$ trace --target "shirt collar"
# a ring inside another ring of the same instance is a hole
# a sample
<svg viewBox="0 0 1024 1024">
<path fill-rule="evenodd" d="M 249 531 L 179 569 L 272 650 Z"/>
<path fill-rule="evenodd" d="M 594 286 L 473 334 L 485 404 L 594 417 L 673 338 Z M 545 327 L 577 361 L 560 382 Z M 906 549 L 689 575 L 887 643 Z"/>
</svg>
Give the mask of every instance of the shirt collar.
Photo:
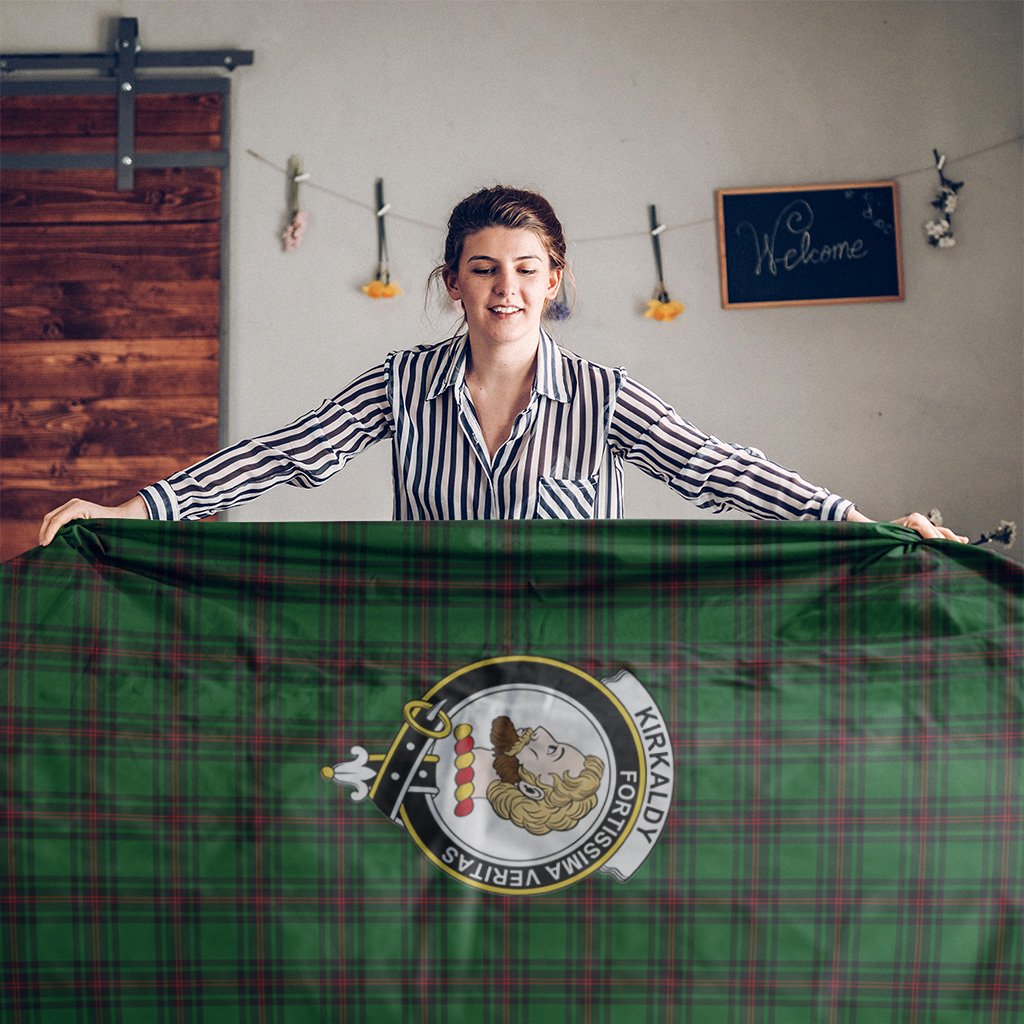
<svg viewBox="0 0 1024 1024">
<path fill-rule="evenodd" d="M 563 355 L 551 337 L 541 328 L 534 387 L 536 392 L 558 402 L 568 402 L 570 395 Z M 464 380 L 468 350 L 468 333 L 454 337 L 447 343 L 448 349 L 438 367 L 432 384 L 427 393 L 427 400 L 435 399 L 448 388 L 461 387 Z"/>
<path fill-rule="evenodd" d="M 541 336 L 538 352 L 537 372 L 534 385 L 537 392 L 553 400 L 564 403 L 569 401 L 570 395 L 564 356 L 548 333 L 541 328 Z"/>
<path fill-rule="evenodd" d="M 432 383 L 426 395 L 427 400 L 433 400 L 450 387 L 461 386 L 464 379 L 466 362 L 468 339 L 468 334 L 454 336 L 445 343 L 447 351 L 443 355 L 439 363 Z"/>
</svg>

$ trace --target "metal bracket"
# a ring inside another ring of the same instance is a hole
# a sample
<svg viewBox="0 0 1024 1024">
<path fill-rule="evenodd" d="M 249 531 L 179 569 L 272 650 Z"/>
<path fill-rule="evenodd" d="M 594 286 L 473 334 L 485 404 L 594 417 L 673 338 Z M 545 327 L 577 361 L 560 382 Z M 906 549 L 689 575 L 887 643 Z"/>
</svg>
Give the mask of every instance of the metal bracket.
<svg viewBox="0 0 1024 1024">
<path fill-rule="evenodd" d="M 253 50 L 185 51 L 143 51 L 140 39 L 138 19 L 121 17 L 118 21 L 116 51 L 112 54 L 0 54 L 0 68 L 5 80 L 10 73 L 18 71 L 93 70 L 113 76 L 117 95 L 117 139 L 114 159 L 118 190 L 134 190 L 135 168 L 149 164 L 152 154 L 145 154 L 141 157 L 135 152 L 136 116 L 136 98 L 140 85 L 137 75 L 138 68 L 185 68 L 217 66 L 232 73 L 236 67 L 253 64 Z M 76 161 L 84 160 L 91 167 L 93 158 L 64 153 L 62 166 L 80 165 Z M 208 154 L 181 154 L 186 162 L 207 161 Z M 152 80 L 143 78 L 142 86 Z"/>
<path fill-rule="evenodd" d="M 118 24 L 118 31 L 115 72 L 118 92 L 117 123 L 117 188 L 123 190 L 134 190 L 136 99 L 136 67 L 137 55 L 142 49 L 139 37 L 137 18 L 120 18 Z"/>
</svg>

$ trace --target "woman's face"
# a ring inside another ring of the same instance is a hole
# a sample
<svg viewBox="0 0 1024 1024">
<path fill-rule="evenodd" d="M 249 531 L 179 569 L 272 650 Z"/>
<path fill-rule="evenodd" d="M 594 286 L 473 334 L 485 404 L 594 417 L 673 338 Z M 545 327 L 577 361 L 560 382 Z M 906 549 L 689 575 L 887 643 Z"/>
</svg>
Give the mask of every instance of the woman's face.
<svg viewBox="0 0 1024 1024">
<path fill-rule="evenodd" d="M 555 738 L 545 728 L 539 727 L 534 730 L 530 740 L 518 754 L 521 765 L 539 778 L 541 782 L 550 785 L 556 775 L 568 774 L 578 776 L 584 768 L 584 755 L 580 750 Z"/>
<path fill-rule="evenodd" d="M 531 230 L 491 227 L 466 236 L 457 275 L 445 279 L 449 295 L 464 308 L 470 336 L 474 343 L 508 345 L 523 341 L 535 344 L 545 303 L 557 295 L 562 271 L 553 269 L 541 238 Z"/>
</svg>

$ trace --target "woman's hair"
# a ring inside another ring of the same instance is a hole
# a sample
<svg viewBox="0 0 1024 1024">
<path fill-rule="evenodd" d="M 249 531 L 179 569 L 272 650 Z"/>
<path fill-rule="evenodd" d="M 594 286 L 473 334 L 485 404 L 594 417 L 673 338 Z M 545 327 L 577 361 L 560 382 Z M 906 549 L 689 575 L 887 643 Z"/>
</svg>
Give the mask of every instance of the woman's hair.
<svg viewBox="0 0 1024 1024">
<path fill-rule="evenodd" d="M 493 227 L 531 230 L 538 236 L 547 252 L 551 267 L 571 276 L 566 263 L 566 246 L 562 227 L 550 203 L 538 193 L 496 185 L 468 196 L 457 204 L 450 215 L 442 263 L 431 272 L 427 283 L 444 285 L 448 276 L 457 274 L 466 238 L 473 233 Z"/>
<path fill-rule="evenodd" d="M 585 754 L 583 771 L 574 776 L 567 772 L 553 775 L 551 783 L 542 782 L 539 776 L 523 767 L 517 755 L 533 736 L 534 729 L 518 731 L 508 716 L 500 716 L 493 720 L 490 737 L 495 752 L 494 767 L 498 778 L 488 785 L 486 796 L 495 813 L 535 835 L 573 829 L 597 804 L 597 795 L 604 772 L 604 763 L 595 756 Z M 527 783 L 542 793 L 540 800 L 525 795 L 517 786 L 520 781 Z"/>
<path fill-rule="evenodd" d="M 574 777 L 567 772 L 553 776 L 551 784 L 544 783 L 533 773 L 521 767 L 519 773 L 521 779 L 539 789 L 543 795 L 539 801 L 522 794 L 517 785 L 497 779 L 488 784 L 486 796 L 496 814 L 535 835 L 543 835 L 549 832 L 571 830 L 596 806 L 604 768 L 603 762 L 595 756 L 585 755 L 583 771 Z"/>
</svg>

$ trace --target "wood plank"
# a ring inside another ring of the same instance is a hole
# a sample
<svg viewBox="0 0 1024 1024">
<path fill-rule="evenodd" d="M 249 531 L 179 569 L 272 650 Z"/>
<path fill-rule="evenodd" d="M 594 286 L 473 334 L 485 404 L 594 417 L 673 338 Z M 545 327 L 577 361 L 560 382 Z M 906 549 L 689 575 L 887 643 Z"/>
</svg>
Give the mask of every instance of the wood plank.
<svg viewBox="0 0 1024 1024">
<path fill-rule="evenodd" d="M 217 279 L 219 275 L 220 225 L 212 220 L 190 223 L 132 224 L 25 225 L 7 227 L 0 237 L 0 282 L 6 285 L 34 282 L 71 281 L 176 280 Z"/>
<path fill-rule="evenodd" d="M 3 151 L 8 154 L 109 153 L 112 160 L 116 151 L 116 135 L 81 136 L 75 137 L 26 135 L 3 140 Z M 204 134 L 165 134 L 167 135 L 137 136 L 135 148 L 137 153 L 150 153 L 219 151 L 222 141 L 220 135 Z"/>
<path fill-rule="evenodd" d="M 200 281 L 127 282 L 112 284 L 101 282 L 69 282 L 14 284 L 4 288 L 0 304 L 0 328 L 6 340 L 159 338 L 168 336 L 207 337 L 219 335 L 220 282 Z"/>
<path fill-rule="evenodd" d="M 1 415 L 4 425 L 4 467 L 9 460 L 32 456 L 49 459 L 78 459 L 85 456 L 136 456 L 140 453 L 153 452 L 175 457 L 187 453 L 216 451 L 218 444 L 218 400 L 212 396 L 174 396 L 68 399 L 21 399 L 3 402 Z"/>
<path fill-rule="evenodd" d="M 39 518 L 21 519 L 4 518 L 0 527 L 0 561 L 5 562 L 31 549 L 37 545 L 40 522 Z"/>
<path fill-rule="evenodd" d="M 112 91 L 110 95 L 18 96 L 0 96 L 0 138 L 4 143 L 18 136 L 71 137 L 117 136 L 117 96 Z M 136 135 L 220 134 L 222 121 L 223 95 L 202 93 L 149 94 L 139 93 L 136 99 Z"/>
<path fill-rule="evenodd" d="M 218 168 L 172 168 L 168 169 L 140 169 L 136 174 L 134 191 L 121 192 L 117 188 L 115 171 L 77 170 L 5 171 L 0 189 L 0 222 L 4 225 L 46 223 L 92 223 L 220 220 L 221 172 Z"/>
<path fill-rule="evenodd" d="M 83 344 L 76 342 L 7 342 L 0 349 L 0 378 L 5 399 L 73 397 L 77 398 L 194 395 L 217 396 L 219 392 L 219 338 L 191 339 L 103 340 Z"/>
<path fill-rule="evenodd" d="M 6 525 L 7 517 L 34 521 L 38 530 L 39 521 L 46 513 L 74 497 L 107 505 L 117 505 L 128 499 L 142 487 L 168 476 L 202 458 L 210 452 L 198 451 L 174 456 L 156 456 L 105 458 L 86 457 L 75 460 L 31 458 L 5 459 L 0 481 L 0 508 Z"/>
</svg>

